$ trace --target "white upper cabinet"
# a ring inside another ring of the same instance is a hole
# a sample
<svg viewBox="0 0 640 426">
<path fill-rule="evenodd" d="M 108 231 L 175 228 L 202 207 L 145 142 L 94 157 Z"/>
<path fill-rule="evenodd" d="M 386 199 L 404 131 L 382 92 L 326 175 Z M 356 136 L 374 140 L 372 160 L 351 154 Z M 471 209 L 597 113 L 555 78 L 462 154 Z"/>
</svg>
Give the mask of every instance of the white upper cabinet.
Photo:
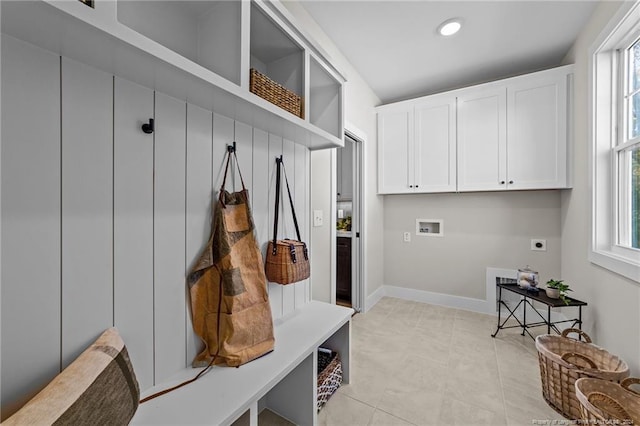
<svg viewBox="0 0 640 426">
<path fill-rule="evenodd" d="M 379 179 L 378 192 L 382 194 L 421 192 L 487 191 L 570 188 L 570 170 L 567 153 L 570 147 L 570 106 L 573 65 L 553 69 L 385 106 L 378 107 Z M 401 144 L 407 148 L 398 149 Z"/>
<path fill-rule="evenodd" d="M 505 165 L 507 149 L 506 132 L 506 89 L 502 86 L 492 86 L 466 91 L 458 95 L 458 191 L 472 191 L 495 190 L 506 188 L 506 174 Z"/>
<path fill-rule="evenodd" d="M 413 192 L 414 155 L 413 150 L 413 125 L 414 119 L 412 107 L 403 105 L 382 111 L 378 113 L 378 192 L 384 194 Z"/>
<path fill-rule="evenodd" d="M 1 2 L 2 32 L 52 52 L 163 93 L 314 149 L 341 147 L 344 130 L 343 105 L 343 88 L 344 78 L 319 45 L 298 28 L 295 19 L 278 0 L 213 0 L 191 1 L 161 0 L 93 0 L 93 8 L 80 1 L 56 0 L 37 0 L 26 2 Z M 273 102 L 284 97 L 267 94 L 257 95 L 250 91 L 250 68 L 256 69 L 273 81 L 274 90 L 281 86 L 296 94 L 300 113 L 294 114 Z"/>
<path fill-rule="evenodd" d="M 415 128 L 414 149 L 414 192 L 452 192 L 456 190 L 456 97 L 449 95 L 428 97 L 430 98 L 416 103 L 414 109 Z"/>
<path fill-rule="evenodd" d="M 568 81 L 566 68 L 536 74 L 528 78 L 515 79 L 507 85 L 507 138 L 508 142 L 507 159 L 507 172 L 509 189 L 530 189 L 563 188 L 568 187 L 567 152 L 568 142 L 567 92 Z"/>
<path fill-rule="evenodd" d="M 443 95 L 429 97 L 415 103 L 404 103 L 378 111 L 379 172 L 379 193 L 451 192 L 456 191 L 456 166 L 455 162 L 456 136 L 456 96 Z"/>
</svg>

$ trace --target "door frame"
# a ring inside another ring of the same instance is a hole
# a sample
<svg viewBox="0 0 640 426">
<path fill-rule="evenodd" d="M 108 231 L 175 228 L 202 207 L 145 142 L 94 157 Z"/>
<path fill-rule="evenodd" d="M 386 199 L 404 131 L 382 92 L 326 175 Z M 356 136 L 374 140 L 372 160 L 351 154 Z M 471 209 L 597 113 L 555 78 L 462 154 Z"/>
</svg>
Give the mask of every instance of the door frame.
<svg viewBox="0 0 640 426">
<path fill-rule="evenodd" d="M 358 312 L 362 312 L 365 306 L 366 292 L 366 268 L 365 235 L 364 231 L 365 227 L 365 222 L 364 207 L 365 203 L 364 180 L 364 145 L 367 139 L 367 135 L 352 124 L 353 123 L 345 122 L 345 135 L 355 141 L 353 153 L 353 194 L 352 201 L 353 205 L 352 222 L 352 261 L 352 306 Z M 334 191 L 334 202 L 336 202 L 336 195 Z"/>
</svg>

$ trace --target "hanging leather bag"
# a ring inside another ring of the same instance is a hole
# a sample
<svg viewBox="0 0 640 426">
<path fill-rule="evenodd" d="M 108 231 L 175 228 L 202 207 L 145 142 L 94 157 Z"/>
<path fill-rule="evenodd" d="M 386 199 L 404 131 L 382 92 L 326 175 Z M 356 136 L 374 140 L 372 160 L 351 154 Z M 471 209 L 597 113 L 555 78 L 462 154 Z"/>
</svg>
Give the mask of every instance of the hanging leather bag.
<svg viewBox="0 0 640 426">
<path fill-rule="evenodd" d="M 249 204 L 249 196 L 241 174 L 242 191 L 230 193 L 224 190 L 232 154 L 238 167 L 235 149 L 228 149 L 224 178 L 214 210 L 211 235 L 207 244 L 188 276 L 194 330 L 204 343 L 204 349 L 193 361 L 194 367 L 225 363 L 229 366 L 239 366 L 272 351 L 274 347 L 273 324 L 261 252 L 254 234 L 254 224 Z"/>
<path fill-rule="evenodd" d="M 269 281 L 281 284 L 289 284 L 304 280 L 310 276 L 310 269 L 308 249 L 305 243 L 301 241 L 301 236 L 284 164 L 281 157 L 276 159 L 277 168 L 276 173 L 276 190 L 274 224 L 273 239 L 269 242 L 266 255 L 265 266 L 266 276 Z M 297 240 L 288 239 L 278 240 L 277 236 L 279 216 L 279 209 L 281 186 L 281 169 L 283 171 L 294 223 L 296 232 Z"/>
</svg>

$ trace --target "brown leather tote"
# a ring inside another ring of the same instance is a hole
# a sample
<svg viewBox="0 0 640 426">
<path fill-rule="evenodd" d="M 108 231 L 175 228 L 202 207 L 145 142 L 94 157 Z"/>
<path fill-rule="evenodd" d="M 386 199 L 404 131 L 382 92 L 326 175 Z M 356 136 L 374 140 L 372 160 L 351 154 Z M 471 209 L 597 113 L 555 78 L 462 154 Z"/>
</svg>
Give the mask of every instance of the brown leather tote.
<svg viewBox="0 0 640 426">
<path fill-rule="evenodd" d="M 224 190 L 232 154 L 238 167 L 237 157 L 234 149 L 228 149 L 225 173 L 219 196 L 214 208 L 211 236 L 199 259 L 188 275 L 194 331 L 204 342 L 204 349 L 193 361 L 193 367 L 207 366 L 214 359 L 214 364 L 225 363 L 230 366 L 238 366 L 255 359 L 273 350 L 274 346 L 273 324 L 262 257 L 255 235 L 254 224 L 249 203 L 249 195 L 241 175 L 242 191 L 230 193 Z"/>
</svg>

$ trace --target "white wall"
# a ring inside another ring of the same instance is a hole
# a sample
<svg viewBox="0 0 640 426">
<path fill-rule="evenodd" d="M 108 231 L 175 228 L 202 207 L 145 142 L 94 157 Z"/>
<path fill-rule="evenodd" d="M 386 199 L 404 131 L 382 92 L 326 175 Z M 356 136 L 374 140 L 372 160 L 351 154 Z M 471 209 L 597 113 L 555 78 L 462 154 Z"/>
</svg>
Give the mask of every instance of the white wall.
<svg viewBox="0 0 640 426">
<path fill-rule="evenodd" d="M 384 252 L 385 272 L 384 281 L 387 285 L 484 300 L 486 291 L 486 267 L 516 269 L 529 265 L 541 274 L 540 281 L 560 277 L 560 191 L 518 191 L 506 193 L 501 192 L 385 196 L 385 243 Z M 416 219 L 443 219 L 443 237 L 416 236 Z M 546 252 L 530 250 L 530 238 L 546 238 L 548 248 Z M 411 242 L 403 242 L 403 232 L 411 232 Z"/>
<path fill-rule="evenodd" d="M 562 251 L 562 276 L 589 305 L 585 310 L 585 330 L 594 337 L 595 342 L 622 357 L 629 364 L 635 375 L 640 374 L 640 285 L 592 264 L 588 260 L 589 243 L 591 236 L 589 161 L 592 143 L 589 139 L 589 128 L 591 124 L 588 114 L 589 105 L 588 90 L 590 84 L 589 77 L 589 49 L 594 41 L 619 9 L 621 3 L 605 1 L 599 4 L 590 21 L 584 28 L 566 59 L 565 63 L 575 63 L 575 86 L 574 189 L 564 193 L 561 199 Z"/>
<path fill-rule="evenodd" d="M 211 206 L 220 186 L 226 145 L 236 141 L 244 179 L 250 192 L 257 237 L 263 251 L 272 232 L 275 157 L 283 154 L 304 240 L 308 238 L 309 151 L 306 147 L 163 94 L 7 36 L 2 36 L 2 141 L 1 188 L 2 270 L 0 294 L 1 310 L 1 417 L 6 418 L 54 377 L 107 328 L 115 325 L 123 336 L 142 390 L 164 381 L 176 371 L 188 366 L 201 345 L 191 328 L 185 275 L 209 238 Z M 283 287 L 269 282 L 269 296 L 275 321 L 309 302 L 309 281 Z M 282 220 L 280 237 L 294 235 L 288 207 Z M 140 126 L 154 116 L 157 130 L 151 135 L 142 132 Z M 227 182 L 227 190 L 241 187 L 235 171 Z"/>
<path fill-rule="evenodd" d="M 366 242 L 364 255 L 365 269 L 365 287 L 366 295 L 370 295 L 383 285 L 383 222 L 384 214 L 383 197 L 376 195 L 377 169 L 377 133 L 374 107 L 380 104 L 380 101 L 348 61 L 298 1 L 287 1 L 283 3 L 299 24 L 327 52 L 333 63 L 346 75 L 345 94 L 345 120 L 367 136 L 364 146 L 364 203 L 363 207 L 365 227 L 363 233 Z M 336 196 L 331 193 L 331 157 L 325 152 L 315 151 L 311 153 L 312 159 L 311 180 L 312 178 L 311 210 L 324 210 L 324 226 L 312 228 L 312 277 L 313 299 L 330 302 L 331 269 L 325 267 L 331 252 L 331 246 L 336 244 L 329 235 L 336 224 L 329 220 L 331 213 L 331 198 Z"/>
</svg>

